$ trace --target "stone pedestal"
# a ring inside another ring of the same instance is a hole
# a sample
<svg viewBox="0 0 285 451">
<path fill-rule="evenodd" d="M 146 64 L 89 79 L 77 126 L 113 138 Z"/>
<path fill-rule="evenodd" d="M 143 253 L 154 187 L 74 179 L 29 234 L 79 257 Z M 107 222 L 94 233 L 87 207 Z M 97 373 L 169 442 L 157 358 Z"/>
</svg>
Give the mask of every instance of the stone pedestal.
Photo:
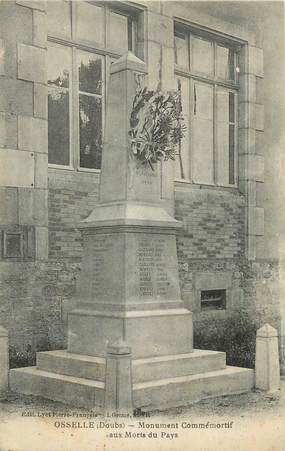
<svg viewBox="0 0 285 451">
<path fill-rule="evenodd" d="M 256 352 L 255 375 L 255 382 L 256 388 L 269 391 L 274 391 L 280 389 L 280 368 L 279 364 L 278 341 L 278 335 L 277 330 L 272 327 L 268 324 L 266 324 L 257 331 L 256 344 Z"/>
</svg>

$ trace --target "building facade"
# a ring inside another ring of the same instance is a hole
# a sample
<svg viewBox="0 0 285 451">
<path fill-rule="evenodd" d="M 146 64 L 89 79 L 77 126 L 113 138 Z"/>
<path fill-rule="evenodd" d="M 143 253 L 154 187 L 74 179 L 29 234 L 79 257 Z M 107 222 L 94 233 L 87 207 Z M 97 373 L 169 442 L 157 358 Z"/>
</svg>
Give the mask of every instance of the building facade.
<svg viewBox="0 0 285 451">
<path fill-rule="evenodd" d="M 245 315 L 256 327 L 268 322 L 279 330 L 281 356 L 284 352 L 284 313 L 282 290 L 282 214 L 282 184 L 284 104 L 282 81 L 284 72 L 283 2 L 193 2 L 149 1 L 145 2 L 39 1 L 17 0 L 0 2 L 0 212 L 1 246 L 0 323 L 9 330 L 12 364 L 33 358 L 36 350 L 65 348 L 67 312 L 73 308 L 77 278 L 81 267 L 82 243 L 77 224 L 90 213 L 98 201 L 101 159 L 104 140 L 105 105 L 108 92 L 108 79 L 111 63 L 128 50 L 147 63 L 148 74 L 144 82 L 150 89 L 180 90 L 186 131 L 175 163 L 165 162 L 161 168 L 161 198 L 166 208 L 184 223 L 184 228 L 177 241 L 181 292 L 186 307 L 193 311 L 197 343 L 203 346 L 203 337 L 215 346 L 223 342 L 227 324 L 235 326 L 236 318 Z"/>
</svg>

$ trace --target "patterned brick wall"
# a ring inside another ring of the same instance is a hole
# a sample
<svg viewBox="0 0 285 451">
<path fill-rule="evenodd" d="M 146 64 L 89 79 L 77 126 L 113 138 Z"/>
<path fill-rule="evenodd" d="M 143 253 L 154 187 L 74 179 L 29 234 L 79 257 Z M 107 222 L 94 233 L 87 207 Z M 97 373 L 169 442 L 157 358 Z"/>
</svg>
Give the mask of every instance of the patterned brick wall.
<svg viewBox="0 0 285 451">
<path fill-rule="evenodd" d="M 184 234 L 178 237 L 178 251 L 180 259 L 186 261 L 193 258 L 238 258 L 244 255 L 244 197 L 238 192 L 207 189 L 204 188 L 200 190 L 193 189 L 186 192 L 180 191 L 176 191 L 175 208 L 175 217 L 184 223 Z"/>
<path fill-rule="evenodd" d="M 244 255 L 244 196 L 237 191 L 215 190 L 205 188 L 182 191 L 175 191 L 175 217 L 184 223 L 184 231 L 178 238 L 178 251 L 180 260 L 184 261 L 195 258 L 221 258 L 232 259 L 239 258 Z M 81 234 L 76 228 L 78 223 L 90 213 L 98 201 L 98 193 L 99 189 L 98 180 L 90 178 L 86 180 L 85 174 L 70 174 L 66 184 L 66 175 L 60 175 L 56 174 L 49 186 L 49 258 L 70 259 L 80 261 L 81 255 Z"/>
<path fill-rule="evenodd" d="M 98 197 L 99 187 L 96 178 L 96 174 L 93 178 L 88 174 L 72 173 L 68 175 L 64 174 L 57 174 L 50 178 L 49 191 L 49 258 L 64 259 L 69 259 L 73 261 L 80 261 L 82 254 L 81 234 L 77 227 L 78 223 L 89 215 L 96 204 Z"/>
</svg>

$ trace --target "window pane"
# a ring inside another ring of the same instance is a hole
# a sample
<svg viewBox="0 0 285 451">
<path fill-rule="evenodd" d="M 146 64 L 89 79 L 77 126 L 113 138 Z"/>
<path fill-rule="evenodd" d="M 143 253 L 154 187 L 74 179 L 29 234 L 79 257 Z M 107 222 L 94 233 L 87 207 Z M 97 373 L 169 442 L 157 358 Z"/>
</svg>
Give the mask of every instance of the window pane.
<svg viewBox="0 0 285 451">
<path fill-rule="evenodd" d="M 229 126 L 229 183 L 231 184 L 235 184 L 235 126 L 231 124 Z"/>
<path fill-rule="evenodd" d="M 60 87 L 69 87 L 69 80 L 71 72 L 71 50 L 70 48 L 54 44 L 53 44 L 48 47 L 48 83 L 56 85 Z"/>
<path fill-rule="evenodd" d="M 8 257 L 21 257 L 23 254 L 23 238 L 22 234 L 18 233 L 6 233 L 5 236 L 5 256 Z"/>
<path fill-rule="evenodd" d="M 80 136 L 80 166 L 86 168 L 100 169 L 101 165 L 102 147 L 102 99 L 95 97 L 80 94 L 79 99 L 79 114 Z"/>
<path fill-rule="evenodd" d="M 213 75 L 214 62 L 213 55 L 213 47 L 212 43 L 203 39 L 192 36 L 192 59 L 191 63 L 193 71 L 206 75 Z"/>
<path fill-rule="evenodd" d="M 235 96 L 233 92 L 230 92 L 229 95 L 229 122 L 234 123 L 235 121 Z"/>
<path fill-rule="evenodd" d="M 77 40 L 81 40 L 90 41 L 102 44 L 104 43 L 104 9 L 100 7 L 83 2 L 76 2 L 75 34 Z"/>
<path fill-rule="evenodd" d="M 79 90 L 82 91 L 97 94 L 102 94 L 102 58 L 96 55 L 86 52 L 78 52 L 78 60 L 79 82 Z"/>
<path fill-rule="evenodd" d="M 50 1 L 50 0 L 46 2 L 47 4 L 47 14 L 48 30 L 48 34 L 52 36 L 71 38 L 71 15 L 70 6 L 71 6 L 69 2 L 57 0 L 58 1 Z"/>
<path fill-rule="evenodd" d="M 210 184 L 214 183 L 213 158 L 213 88 L 212 86 L 200 83 L 194 83 L 194 91 L 193 95 L 194 101 L 194 111 L 192 129 L 192 142 L 193 164 L 193 180 L 195 183 Z"/>
<path fill-rule="evenodd" d="M 128 36 L 128 50 L 132 51 L 135 55 L 137 51 L 137 22 L 134 20 L 129 16 L 127 21 L 128 23 L 128 28 L 127 32 Z"/>
<path fill-rule="evenodd" d="M 126 16 L 112 12 L 110 14 L 110 42 L 109 44 L 111 48 L 114 48 L 128 50 L 128 20 L 127 16 Z"/>
<path fill-rule="evenodd" d="M 66 89 L 61 89 L 57 87 L 49 86 L 48 89 L 48 159 L 49 163 L 63 165 L 69 165 L 70 161 L 69 156 L 70 141 L 69 134 L 69 93 Z"/>
<path fill-rule="evenodd" d="M 229 123 L 230 121 L 229 130 L 229 183 L 234 185 L 235 181 L 235 129 L 236 125 L 235 110 L 235 94 L 231 92 L 229 94 Z"/>
<path fill-rule="evenodd" d="M 182 140 L 181 145 L 177 150 L 178 154 L 175 160 L 175 177 L 179 179 L 189 179 L 189 140 L 188 136 L 189 124 L 189 79 L 180 77 L 177 80 L 178 85 L 178 89 L 180 89 L 181 93 L 182 108 L 182 112 L 184 119 L 183 123 L 184 123 L 187 129 L 186 129 L 184 137 Z"/>
<path fill-rule="evenodd" d="M 234 54 L 233 50 L 225 47 L 219 46 L 217 46 L 217 77 L 221 79 L 230 80 L 234 80 L 234 74 L 235 70 L 234 63 Z"/>
<path fill-rule="evenodd" d="M 194 82 L 194 114 L 196 117 L 212 121 L 213 117 L 213 89 L 212 85 L 202 83 Z"/>
<path fill-rule="evenodd" d="M 188 41 L 186 36 L 182 34 L 178 33 L 176 33 L 174 38 L 175 46 L 175 63 L 180 66 L 186 68 L 190 67 L 189 66 L 188 61 Z"/>
<path fill-rule="evenodd" d="M 217 104 L 217 171 L 218 183 L 222 185 L 235 184 L 235 117 L 234 111 L 235 109 L 234 100 L 234 93 L 228 91 L 228 90 L 220 88 L 217 92 L 216 102 Z"/>
<path fill-rule="evenodd" d="M 221 89 L 217 91 L 216 101 L 217 109 L 217 180 L 218 184 L 225 185 L 229 184 L 229 94 L 227 90 Z"/>
</svg>

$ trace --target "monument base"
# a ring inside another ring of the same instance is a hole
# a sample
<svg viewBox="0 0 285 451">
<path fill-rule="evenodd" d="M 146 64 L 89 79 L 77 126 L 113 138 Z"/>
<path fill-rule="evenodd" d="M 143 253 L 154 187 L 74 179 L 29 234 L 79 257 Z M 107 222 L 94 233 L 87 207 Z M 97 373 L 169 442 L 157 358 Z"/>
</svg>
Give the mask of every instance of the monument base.
<svg viewBox="0 0 285 451">
<path fill-rule="evenodd" d="M 71 353 L 82 354 L 87 354 L 91 356 L 101 356 L 106 354 L 106 343 L 112 344 L 121 340 L 131 345 L 132 355 L 135 358 L 151 357 L 161 355 L 190 353 L 193 347 L 192 313 L 184 308 L 174 308 L 157 310 L 118 312 L 99 312 L 83 310 L 75 310 L 69 314 L 68 329 L 68 349 Z"/>
<path fill-rule="evenodd" d="M 190 404 L 206 398 L 247 392 L 252 389 L 254 382 L 254 372 L 250 369 L 226 366 L 226 353 L 194 349 L 191 353 L 132 359 L 131 369 L 132 379 L 131 385 L 133 409 L 150 410 L 162 410 L 170 407 Z M 10 389 L 16 392 L 35 395 L 76 406 L 92 409 L 92 411 L 105 412 L 106 381 L 106 358 L 71 353 L 65 350 L 60 351 L 37 352 L 37 367 L 20 368 L 10 370 Z"/>
<path fill-rule="evenodd" d="M 49 399 L 101 412 L 163 409 L 174 406 L 185 405 L 207 398 L 250 391 L 254 382 L 254 370 L 226 366 L 226 353 L 193 349 L 192 313 L 183 307 L 180 295 L 176 246 L 176 235 L 179 225 L 166 219 L 155 225 L 147 220 L 133 218 L 120 222 L 118 218 L 107 224 L 105 217 L 96 223 L 88 221 L 84 228 L 84 252 L 81 275 L 78 282 L 78 307 L 68 315 L 68 350 L 37 353 L 37 367 L 10 370 L 10 388 L 17 392 L 42 396 Z"/>
</svg>

